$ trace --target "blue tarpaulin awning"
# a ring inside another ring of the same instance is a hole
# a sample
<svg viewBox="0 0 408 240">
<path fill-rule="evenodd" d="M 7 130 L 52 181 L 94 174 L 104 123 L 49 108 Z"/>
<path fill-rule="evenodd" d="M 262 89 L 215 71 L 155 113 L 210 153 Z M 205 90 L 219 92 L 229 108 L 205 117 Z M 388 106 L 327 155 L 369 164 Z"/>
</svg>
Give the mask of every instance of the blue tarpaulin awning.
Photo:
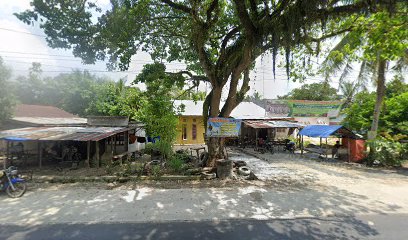
<svg viewBox="0 0 408 240">
<path fill-rule="evenodd" d="M 319 137 L 326 138 L 333 135 L 338 136 L 344 136 L 355 137 L 355 135 L 349 130 L 340 125 L 309 125 L 305 127 L 299 132 L 299 136 L 300 135 L 311 137 Z"/>
<path fill-rule="evenodd" d="M 11 141 L 26 141 L 30 140 L 30 139 L 18 137 L 7 137 L 3 138 L 4 140 Z"/>
</svg>

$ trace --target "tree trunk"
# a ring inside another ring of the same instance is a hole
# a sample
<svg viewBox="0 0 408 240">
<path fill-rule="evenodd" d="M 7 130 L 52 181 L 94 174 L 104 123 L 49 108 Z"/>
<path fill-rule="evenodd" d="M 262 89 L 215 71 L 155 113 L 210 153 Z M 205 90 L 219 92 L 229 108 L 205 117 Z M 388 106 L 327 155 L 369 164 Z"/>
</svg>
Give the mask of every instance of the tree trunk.
<svg viewBox="0 0 408 240">
<path fill-rule="evenodd" d="M 373 119 L 370 131 L 370 133 L 368 136 L 368 140 L 373 140 L 376 138 L 378 129 L 379 120 L 385 94 L 385 76 L 386 60 L 382 59 L 380 59 L 378 64 L 377 79 L 376 101 L 373 115 Z"/>
<path fill-rule="evenodd" d="M 207 145 L 208 146 L 209 158 L 206 165 L 208 166 L 206 167 L 216 167 L 216 160 L 219 159 L 226 159 L 225 151 L 224 140 L 223 138 L 210 137 L 208 140 Z"/>
<path fill-rule="evenodd" d="M 223 159 L 224 157 L 224 141 L 222 138 L 214 137 L 209 137 L 207 144 L 209 154 L 209 158 L 206 165 L 208 167 L 212 167 L 212 168 L 216 167 L 216 160 L 219 159 Z M 219 117 L 220 103 L 222 91 L 222 88 L 218 87 L 214 87 L 212 90 L 212 93 L 210 97 L 209 110 L 209 117 Z"/>
</svg>

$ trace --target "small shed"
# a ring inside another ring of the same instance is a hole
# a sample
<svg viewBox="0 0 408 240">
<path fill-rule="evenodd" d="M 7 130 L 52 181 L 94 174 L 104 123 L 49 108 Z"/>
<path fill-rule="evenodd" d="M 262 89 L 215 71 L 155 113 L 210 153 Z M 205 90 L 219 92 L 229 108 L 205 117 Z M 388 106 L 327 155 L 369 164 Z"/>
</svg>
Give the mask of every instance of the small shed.
<svg viewBox="0 0 408 240">
<path fill-rule="evenodd" d="M 301 154 L 305 150 L 322 154 L 328 155 L 327 140 L 329 137 L 341 138 L 342 142 L 341 143 L 340 149 L 345 149 L 347 154 L 348 161 L 358 162 L 362 160 L 365 156 L 365 140 L 358 135 L 354 133 L 350 130 L 341 125 L 308 125 L 302 129 L 299 133 L 301 137 Z M 306 136 L 316 138 L 320 138 L 320 149 L 309 148 L 305 148 L 304 145 L 303 136 Z M 324 150 L 322 147 L 322 138 L 326 138 L 326 147 Z"/>
<path fill-rule="evenodd" d="M 60 161 L 74 161 L 75 155 L 81 160 L 85 160 L 85 165 L 89 167 L 91 158 L 95 161 L 95 167 L 101 166 L 101 159 L 104 155 L 107 159 L 111 159 L 119 153 L 128 155 L 137 150 L 136 145 L 139 138 L 144 138 L 144 131 L 141 131 L 142 126 L 135 124 L 128 124 L 125 126 L 112 127 L 102 126 L 62 127 L 48 126 L 13 129 L 0 132 L 0 141 L 6 142 L 6 160 L 13 159 L 13 154 L 17 153 L 19 154 L 30 155 L 30 159 L 37 155 L 39 167 L 41 167 L 43 157 L 49 156 L 55 159 L 60 159 Z M 4 166 L 8 165 L 8 161 L 4 161 Z"/>
<path fill-rule="evenodd" d="M 272 139 L 282 138 L 286 138 L 294 133 L 295 129 L 300 129 L 304 127 L 304 125 L 290 120 L 291 119 L 279 118 L 275 119 L 261 120 L 246 120 L 242 123 L 244 123 L 244 127 L 241 131 L 241 137 L 249 136 L 247 137 L 252 138 L 258 139 L 258 137 Z"/>
</svg>

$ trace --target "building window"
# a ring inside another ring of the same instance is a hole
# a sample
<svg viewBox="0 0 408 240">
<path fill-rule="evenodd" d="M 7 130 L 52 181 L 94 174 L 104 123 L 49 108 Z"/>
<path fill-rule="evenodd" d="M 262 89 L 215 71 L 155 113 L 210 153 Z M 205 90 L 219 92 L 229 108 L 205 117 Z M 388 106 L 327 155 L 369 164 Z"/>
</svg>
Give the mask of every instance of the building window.
<svg viewBox="0 0 408 240">
<path fill-rule="evenodd" d="M 193 122 L 196 122 L 196 119 L 193 119 Z"/>
<path fill-rule="evenodd" d="M 192 139 L 195 140 L 197 139 L 197 128 L 196 124 L 193 124 L 192 127 Z"/>
<path fill-rule="evenodd" d="M 186 120 L 184 117 L 183 122 L 187 122 L 187 118 Z"/>
<path fill-rule="evenodd" d="M 184 124 L 182 126 L 182 138 L 183 140 L 187 140 L 187 126 L 188 125 Z"/>
</svg>

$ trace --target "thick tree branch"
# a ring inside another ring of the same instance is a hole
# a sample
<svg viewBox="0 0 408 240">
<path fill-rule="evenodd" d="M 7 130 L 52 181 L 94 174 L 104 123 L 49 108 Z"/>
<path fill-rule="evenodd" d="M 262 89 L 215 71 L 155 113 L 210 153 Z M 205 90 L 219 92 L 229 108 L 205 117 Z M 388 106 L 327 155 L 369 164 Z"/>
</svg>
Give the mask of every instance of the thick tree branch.
<svg viewBox="0 0 408 240">
<path fill-rule="evenodd" d="M 169 0 L 160 0 L 164 3 L 171 7 L 171 8 L 179 10 L 190 14 L 192 9 L 184 5 L 177 3 L 174 2 Z"/>
<path fill-rule="evenodd" d="M 198 81 L 202 81 L 209 82 L 209 80 L 207 76 L 197 75 L 195 75 L 188 71 L 181 71 L 177 72 L 166 72 L 169 74 L 184 74 L 189 76 L 191 80 Z"/>
<path fill-rule="evenodd" d="M 318 38 L 306 37 L 305 40 L 309 40 L 315 42 L 319 42 L 326 39 L 331 38 L 338 35 L 348 32 L 352 30 L 352 27 L 344 29 L 343 29 L 336 32 L 333 32 L 322 36 Z"/>
<path fill-rule="evenodd" d="M 212 18 L 212 14 L 213 12 L 216 8 L 218 4 L 218 0 L 213 0 L 211 3 L 211 4 L 207 10 L 206 14 L 207 16 L 207 23 L 210 23 Z"/>
<path fill-rule="evenodd" d="M 251 37 L 256 37 L 253 35 L 255 35 L 257 31 L 255 26 L 250 17 L 246 9 L 246 7 L 245 0 L 234 0 L 235 3 L 238 16 L 244 28 L 247 33 L 248 37 L 253 36 Z"/>
<path fill-rule="evenodd" d="M 174 104 L 174 101 L 179 99 L 180 97 L 184 96 L 184 95 L 192 90 L 198 86 L 197 84 L 193 83 L 193 85 L 189 88 L 185 90 L 180 94 L 176 97 L 174 98 L 173 102 Z"/>
<path fill-rule="evenodd" d="M 291 0 L 282 0 L 284 1 L 280 1 L 279 7 L 278 5 L 277 7 L 272 13 L 269 18 L 272 19 L 280 15 L 285 8 L 289 5 L 290 1 Z"/>
<path fill-rule="evenodd" d="M 239 32 L 239 28 L 237 27 L 234 28 L 227 33 L 224 38 L 221 45 L 221 51 L 225 50 L 226 47 L 229 41 L 234 36 Z"/>
</svg>

